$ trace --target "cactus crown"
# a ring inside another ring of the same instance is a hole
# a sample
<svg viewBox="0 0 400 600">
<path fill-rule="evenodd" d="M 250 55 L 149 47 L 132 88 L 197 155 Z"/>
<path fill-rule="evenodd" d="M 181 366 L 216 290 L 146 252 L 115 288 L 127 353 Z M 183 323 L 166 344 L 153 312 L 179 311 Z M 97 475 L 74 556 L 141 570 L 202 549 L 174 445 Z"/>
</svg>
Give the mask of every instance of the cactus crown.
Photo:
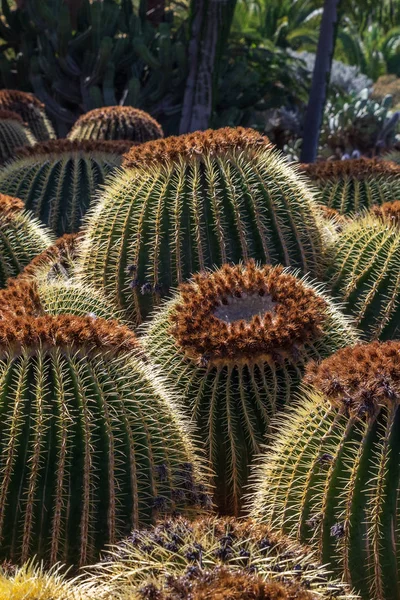
<svg viewBox="0 0 400 600">
<path fill-rule="evenodd" d="M 216 272 L 196 275 L 191 283 L 181 285 L 180 297 L 170 317 L 172 324 L 172 332 L 177 342 L 191 358 L 201 361 L 204 356 L 210 363 L 227 360 L 266 359 L 278 360 L 295 347 L 318 338 L 321 333 L 321 327 L 326 317 L 326 302 L 294 276 L 284 272 L 282 266 L 272 267 L 268 265 L 258 268 L 253 260 L 244 265 L 224 266 Z"/>
<path fill-rule="evenodd" d="M 380 206 L 375 205 L 371 208 L 371 212 L 377 217 L 384 221 L 388 222 L 394 225 L 400 225 L 400 200 L 394 200 L 396 201 L 387 202 Z"/>
<path fill-rule="evenodd" d="M 400 174 L 400 166 L 390 161 L 383 161 L 376 159 L 361 158 L 359 159 L 352 159 L 337 161 L 324 161 L 313 163 L 299 165 L 300 170 L 313 180 L 335 180 L 347 177 L 351 177 L 355 179 L 362 180 L 379 175 L 384 175 L 391 176 Z"/>
<path fill-rule="evenodd" d="M 57 139 L 40 142 L 30 147 L 23 147 L 18 149 L 15 156 L 19 158 L 34 156 L 79 152 L 90 153 L 97 152 L 101 152 L 121 154 L 128 151 L 132 147 L 132 142 L 121 140 L 80 140 Z"/>
<path fill-rule="evenodd" d="M 56 240 L 54 244 L 38 255 L 24 268 L 23 272 L 19 275 L 19 279 L 26 279 L 35 278 L 43 272 L 46 276 L 48 275 L 60 273 L 68 275 L 69 270 L 71 269 L 72 265 L 78 254 L 77 250 L 79 238 L 82 236 L 79 232 L 72 234 L 65 234 Z"/>
<path fill-rule="evenodd" d="M 45 108 L 44 104 L 35 96 L 33 94 L 17 90 L 2 89 L 4 90 L 0 90 L 0 107 L 15 107 L 15 109 L 20 106 L 21 107 L 33 105 L 43 111 Z"/>
<path fill-rule="evenodd" d="M 0 194 L 0 212 L 1 218 L 14 215 L 16 213 L 21 213 L 24 209 L 24 205 L 22 201 L 18 198 L 4 194 Z"/>
<path fill-rule="evenodd" d="M 0 108 L 0 120 L 8 120 L 17 121 L 23 124 L 23 120 L 20 115 L 15 112 L 8 110 L 1 110 Z"/>
<path fill-rule="evenodd" d="M 131 148 L 124 157 L 122 166 L 126 168 L 133 168 L 150 164 L 168 162 L 191 161 L 202 160 L 205 156 L 226 155 L 229 151 L 238 152 L 245 150 L 253 150 L 259 147 L 272 148 L 273 146 L 266 136 L 262 135 L 254 130 L 241 127 L 233 128 L 226 127 L 216 130 L 199 131 L 179 136 L 174 136 L 145 143 Z"/>
</svg>

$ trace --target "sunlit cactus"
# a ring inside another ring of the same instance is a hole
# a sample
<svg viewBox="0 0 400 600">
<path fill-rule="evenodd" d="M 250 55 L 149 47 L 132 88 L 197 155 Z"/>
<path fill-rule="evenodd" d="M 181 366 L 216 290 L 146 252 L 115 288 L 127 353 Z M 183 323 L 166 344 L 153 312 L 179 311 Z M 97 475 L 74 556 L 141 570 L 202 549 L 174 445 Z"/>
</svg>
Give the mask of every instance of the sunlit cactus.
<svg viewBox="0 0 400 600">
<path fill-rule="evenodd" d="M 147 113 L 141 110 L 128 106 L 108 106 L 92 110 L 78 118 L 68 135 L 68 139 L 75 139 L 80 140 L 84 139 L 95 140 L 131 140 L 134 142 L 141 143 L 157 139 L 163 137 L 163 131 L 158 122 Z"/>
<path fill-rule="evenodd" d="M 101 563 L 89 568 L 85 580 L 79 588 L 90 597 L 99 600 L 195 600 L 326 600 L 336 598 L 345 599 L 356 598 L 344 584 L 329 578 L 325 569 L 320 566 L 308 549 L 292 542 L 283 536 L 272 533 L 268 527 L 256 524 L 249 520 L 208 517 L 189 522 L 184 519 L 166 520 L 149 530 L 133 531 L 131 535 L 106 553 Z"/>
<path fill-rule="evenodd" d="M 33 217 L 30 213 L 25 211 L 23 202 L 17 198 L 5 195 L 0 193 L 0 288 L 5 286 L 6 282 L 9 277 L 16 277 L 32 259 L 47 248 L 52 243 L 53 239 L 49 231 Z"/>
<path fill-rule="evenodd" d="M 195 455 L 189 434 L 191 430 L 175 405 L 175 398 L 166 392 L 160 378 L 139 359 L 137 339 L 130 330 L 114 321 L 67 315 L 27 317 L 0 321 L 0 462 L 0 560 L 6 558 L 19 565 L 34 555 L 52 565 L 57 561 L 78 566 L 97 559 L 99 550 L 106 544 L 113 543 L 130 528 L 151 522 L 160 515 L 174 511 L 197 511 L 209 504 L 207 481 L 201 473 L 201 462 Z"/>
<path fill-rule="evenodd" d="M 375 216 L 389 224 L 400 226 L 400 200 L 395 200 L 390 202 L 387 202 L 381 205 L 376 205 L 371 208 L 370 212 Z"/>
<path fill-rule="evenodd" d="M 392 162 L 361 158 L 338 161 L 325 161 L 299 165 L 300 171 L 311 179 L 320 191 L 320 198 L 321 202 L 343 214 L 347 214 L 359 211 L 364 208 L 368 208 L 375 204 L 382 204 L 387 201 L 396 200 L 400 195 L 400 166 Z"/>
<path fill-rule="evenodd" d="M 0 110 L 5 110 L 15 112 L 22 118 L 23 122 L 27 123 L 36 140 L 41 141 L 46 141 L 56 137 L 53 127 L 46 115 L 44 104 L 36 97 L 32 94 L 16 90 L 4 89 L 0 91 Z"/>
<path fill-rule="evenodd" d="M 128 310 L 132 319 L 138 320 L 172 287 L 188 279 L 195 271 L 232 261 L 251 258 L 298 267 L 304 272 L 318 273 L 321 266 L 324 227 L 313 196 L 299 175 L 265 137 L 251 129 L 225 128 L 158 140 L 133 147 L 125 156 L 123 169 L 110 178 L 99 203 L 91 212 L 86 222 L 79 273 L 83 279 L 105 289 L 112 299 Z"/>
<path fill-rule="evenodd" d="M 345 348 L 318 365 L 311 364 L 305 379 L 306 384 L 313 387 L 299 401 L 297 407 L 279 420 L 279 430 L 272 446 L 255 470 L 254 477 L 258 490 L 252 500 L 252 514 L 256 519 L 311 545 L 318 553 L 319 560 L 345 579 L 366 600 L 392 600 L 400 596 L 400 588 L 397 567 L 400 556 L 398 493 L 400 482 L 400 343 L 393 341 L 383 343 L 376 342 Z"/>
<path fill-rule="evenodd" d="M 298 388 L 304 365 L 311 358 L 325 357 L 357 339 L 349 323 L 317 287 L 284 271 L 282 267 L 265 266 L 258 268 L 251 262 L 245 265 L 225 266 L 215 272 L 196 275 L 191 283 L 183 284 L 178 294 L 159 311 L 155 312 L 153 320 L 144 327 L 145 335 L 142 342 L 147 354 L 166 376 L 171 386 L 177 388 L 206 442 L 208 455 L 215 471 L 216 503 L 223 513 L 239 514 L 244 487 L 247 483 L 249 463 L 264 442 L 271 415 L 291 400 Z"/>
<path fill-rule="evenodd" d="M 358 328 L 362 330 L 368 339 L 392 339 L 398 336 L 400 328 L 400 228 L 380 216 L 366 215 L 347 225 L 328 249 L 330 267 L 327 272 L 333 294 L 343 299 L 345 311 L 353 315 Z"/>
<path fill-rule="evenodd" d="M 17 148 L 24 146 L 30 146 L 34 145 L 36 141 L 29 129 L 25 125 L 21 118 L 17 113 L 9 111 L 0 110 L 0 164 L 6 162 L 11 158 L 12 158 Z"/>
<path fill-rule="evenodd" d="M 58 237 L 66 233 L 72 233 L 78 230 L 83 216 L 94 199 L 97 191 L 111 171 L 120 165 L 122 153 L 132 145 L 128 142 L 96 141 L 72 141 L 63 139 L 40 143 L 30 148 L 21 149 L 13 161 L 0 171 L 0 191 L 12 195 L 16 195 L 24 201 L 26 208 L 32 210 L 36 216 L 50 227 Z"/>
</svg>

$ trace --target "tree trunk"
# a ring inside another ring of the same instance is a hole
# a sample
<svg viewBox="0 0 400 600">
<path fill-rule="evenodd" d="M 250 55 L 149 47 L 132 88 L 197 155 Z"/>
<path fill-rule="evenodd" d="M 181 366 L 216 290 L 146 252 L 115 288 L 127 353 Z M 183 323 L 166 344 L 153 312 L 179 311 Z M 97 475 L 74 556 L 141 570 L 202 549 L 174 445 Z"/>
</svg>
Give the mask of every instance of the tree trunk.
<svg viewBox="0 0 400 600">
<path fill-rule="evenodd" d="M 323 13 L 321 22 L 319 38 L 314 68 L 311 89 L 304 124 L 304 130 L 301 155 L 301 161 L 307 163 L 314 162 L 317 156 L 318 147 L 318 143 L 328 87 L 329 83 L 332 62 L 336 40 L 337 27 L 338 21 L 338 9 L 341 0 L 325 0 Z"/>
</svg>

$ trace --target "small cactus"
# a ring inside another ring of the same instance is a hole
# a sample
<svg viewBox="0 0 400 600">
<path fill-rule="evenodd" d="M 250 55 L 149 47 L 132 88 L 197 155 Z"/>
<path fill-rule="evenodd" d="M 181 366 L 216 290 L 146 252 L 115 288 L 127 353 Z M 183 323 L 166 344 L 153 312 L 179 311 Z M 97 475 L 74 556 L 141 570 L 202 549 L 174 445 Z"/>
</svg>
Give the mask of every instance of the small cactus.
<svg viewBox="0 0 400 600">
<path fill-rule="evenodd" d="M 400 556 L 400 539 L 398 527 L 398 492 L 400 484 L 400 343 L 393 341 L 383 343 L 376 342 L 345 348 L 318 364 L 310 363 L 304 382 L 310 387 L 286 416 L 279 421 L 279 430 L 271 448 L 255 468 L 254 475 L 257 491 L 251 502 L 251 513 L 256 520 L 288 534 L 316 550 L 318 559 L 346 581 L 366 600 L 392 600 L 399 597 L 399 583 L 397 567 Z"/>
<path fill-rule="evenodd" d="M 211 130 L 153 141 L 133 147 L 125 156 L 122 170 L 110 178 L 98 205 L 94 207 L 86 221 L 78 270 L 83 280 L 105 289 L 112 299 L 128 311 L 130 318 L 139 322 L 169 289 L 186 280 L 195 272 L 215 265 L 252 258 L 267 262 L 293 266 L 316 275 L 321 268 L 324 228 L 312 194 L 296 171 L 271 144 L 267 138 L 250 129 L 227 129 Z"/>
<path fill-rule="evenodd" d="M 28 126 L 34 137 L 37 141 L 46 141 L 56 137 L 54 130 L 50 122 L 45 113 L 45 106 L 32 94 L 16 90 L 4 89 L 0 91 L 0 110 L 11 111 L 17 113 Z"/>
<path fill-rule="evenodd" d="M 372 159 L 361 158 L 337 161 L 324 161 L 311 164 L 299 164 L 300 171 L 311 179 L 320 191 L 321 202 L 330 208 L 336 209 L 340 214 L 347 214 L 359 211 L 364 208 L 369 208 L 374 204 L 382 204 L 387 201 L 396 200 L 400 195 L 400 166 L 394 163 Z"/>
<path fill-rule="evenodd" d="M 204 437 L 209 458 L 216 473 L 216 503 L 221 511 L 236 514 L 240 511 L 242 494 L 248 478 L 248 466 L 252 458 L 260 449 L 272 415 L 292 398 L 298 387 L 305 363 L 312 357 L 325 357 L 357 338 L 350 325 L 329 300 L 314 286 L 284 271 L 282 267 L 258 267 L 251 261 L 248 265 L 225 266 L 215 272 L 196 275 L 191 283 L 183 284 L 178 294 L 154 315 L 154 319 L 143 328 L 146 334 L 142 342 L 148 356 L 164 372 L 172 387 L 176 387 Z"/>
<path fill-rule="evenodd" d="M 35 145 L 36 141 L 30 130 L 26 127 L 21 118 L 17 113 L 9 111 L 0 110 L 0 163 L 5 163 L 11 158 L 12 158 L 17 148 L 24 146 L 30 146 Z"/>
<path fill-rule="evenodd" d="M 82 219 L 97 191 L 111 171 L 120 165 L 121 153 L 132 145 L 126 142 L 52 140 L 40 143 L 30 148 L 20 149 L 14 160 L 0 171 L 0 192 L 20 197 L 24 202 L 26 207 L 34 212 L 35 216 L 48 225 L 57 236 L 78 231 Z"/>
<path fill-rule="evenodd" d="M 157 139 L 163 137 L 163 130 L 156 120 L 152 118 L 149 114 L 141 110 L 127 106 L 106 106 L 108 107 L 98 108 L 90 111 L 78 118 L 67 137 L 72 140 L 81 140 L 85 139 L 94 140 L 130 140 L 134 142 L 141 143 Z"/>
</svg>

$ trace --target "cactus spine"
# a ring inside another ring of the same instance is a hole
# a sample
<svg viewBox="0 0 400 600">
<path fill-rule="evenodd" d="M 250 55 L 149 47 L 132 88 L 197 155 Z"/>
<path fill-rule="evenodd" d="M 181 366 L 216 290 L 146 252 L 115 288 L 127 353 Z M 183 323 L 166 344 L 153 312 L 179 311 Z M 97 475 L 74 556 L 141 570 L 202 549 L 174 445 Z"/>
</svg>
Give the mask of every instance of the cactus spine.
<svg viewBox="0 0 400 600">
<path fill-rule="evenodd" d="M 396 200 L 400 195 L 400 166 L 394 163 L 372 159 L 361 158 L 338 161 L 326 161 L 299 165 L 300 171 L 309 177 L 319 189 L 321 202 L 331 208 L 335 209 L 342 214 L 347 214 L 359 211 L 364 208 L 369 208 L 374 204 L 382 204 L 387 201 Z"/>
<path fill-rule="evenodd" d="M 0 172 L 0 190 L 4 193 L 18 196 L 24 201 L 26 208 L 32 210 L 37 218 L 48 224 L 57 236 L 67 233 L 72 233 L 78 230 L 83 216 L 94 198 L 98 187 L 102 185 L 107 175 L 120 164 L 122 151 L 131 146 L 118 142 L 101 142 L 58 140 L 43 142 L 32 147 L 21 150 L 13 161 Z"/>
<path fill-rule="evenodd" d="M 163 130 L 156 120 L 152 118 L 149 114 L 141 110 L 127 106 L 109 106 L 92 110 L 78 118 L 67 137 L 72 140 L 81 140 L 85 139 L 94 140 L 131 140 L 134 142 L 141 143 L 157 139 L 163 137 Z"/>
<path fill-rule="evenodd" d="M 12 158 L 16 149 L 25 146 L 31 146 L 35 144 L 36 140 L 28 128 L 24 124 L 20 116 L 14 112 L 8 111 L 0 110 L 0 163 L 4 163 Z"/>
<path fill-rule="evenodd" d="M 39 141 L 46 141 L 55 138 L 55 133 L 50 121 L 46 116 L 44 104 L 42 103 L 32 94 L 16 90 L 0 89 L 0 110 L 12 111 L 16 113 L 21 117 L 23 122 L 27 123 L 35 139 Z"/>
<path fill-rule="evenodd" d="M 296 407 L 279 422 L 279 431 L 271 449 L 256 468 L 254 475 L 258 490 L 252 502 L 252 515 L 259 521 L 267 523 L 316 549 L 320 560 L 329 566 L 367 600 L 394 600 L 400 598 L 399 578 L 397 572 L 400 543 L 398 528 L 398 492 L 400 480 L 400 414 L 399 410 L 400 390 L 400 344 L 396 342 L 374 342 L 344 349 L 323 361 L 319 366 L 311 365 L 305 380 L 311 387 Z"/>
<path fill-rule="evenodd" d="M 123 170 L 110 179 L 98 205 L 94 207 L 86 223 L 82 245 L 82 252 L 78 270 L 83 279 L 105 289 L 112 299 L 129 312 L 132 319 L 139 321 L 169 288 L 187 280 L 194 272 L 231 261 L 254 259 L 298 267 L 305 272 L 318 273 L 323 247 L 323 225 L 312 194 L 295 171 L 264 137 L 252 130 L 225 128 L 158 140 L 134 147 L 125 157 Z"/>
<path fill-rule="evenodd" d="M 313 357 L 323 357 L 357 339 L 353 330 L 328 299 L 313 286 L 283 271 L 281 267 L 266 266 L 258 269 L 253 262 L 233 267 L 225 266 L 213 273 L 197 275 L 190 284 L 183 284 L 180 292 L 159 311 L 155 313 L 153 321 L 144 326 L 145 336 L 142 340 L 146 353 L 166 376 L 182 397 L 206 440 L 208 456 L 216 473 L 216 503 L 221 511 L 236 514 L 240 511 L 243 489 L 247 482 L 249 463 L 264 441 L 271 415 L 289 401 L 299 384 L 305 362 Z"/>
</svg>

